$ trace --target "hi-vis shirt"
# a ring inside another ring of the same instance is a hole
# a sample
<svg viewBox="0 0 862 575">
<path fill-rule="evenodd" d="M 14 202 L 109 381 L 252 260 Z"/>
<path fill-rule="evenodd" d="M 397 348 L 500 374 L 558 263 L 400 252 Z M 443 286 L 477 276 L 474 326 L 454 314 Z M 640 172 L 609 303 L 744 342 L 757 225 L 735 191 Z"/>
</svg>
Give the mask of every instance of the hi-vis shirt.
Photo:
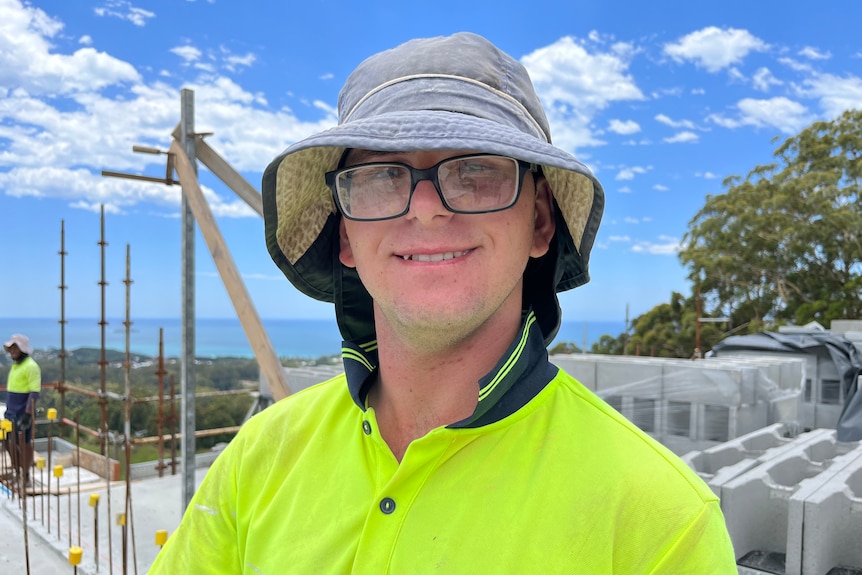
<svg viewBox="0 0 862 575">
<path fill-rule="evenodd" d="M 41 393 L 41 369 L 32 357 L 28 356 L 22 362 L 12 362 L 7 379 L 6 408 L 8 417 L 15 417 L 24 413 L 31 393 Z"/>
<path fill-rule="evenodd" d="M 191 502 L 180 525 L 156 558 L 150 573 L 243 574 L 321 573 L 402 574 L 556 574 L 736 574 L 734 554 L 716 496 L 683 462 L 562 371 L 549 363 L 541 334 L 529 314 L 522 332 L 494 370 L 479 382 L 479 404 L 472 418 L 437 429 L 411 443 L 399 464 L 379 433 L 374 410 L 364 405 L 375 362 L 374 346 L 349 346 L 344 351 L 346 376 L 337 377 L 282 400 L 251 419 L 215 462 Z"/>
</svg>

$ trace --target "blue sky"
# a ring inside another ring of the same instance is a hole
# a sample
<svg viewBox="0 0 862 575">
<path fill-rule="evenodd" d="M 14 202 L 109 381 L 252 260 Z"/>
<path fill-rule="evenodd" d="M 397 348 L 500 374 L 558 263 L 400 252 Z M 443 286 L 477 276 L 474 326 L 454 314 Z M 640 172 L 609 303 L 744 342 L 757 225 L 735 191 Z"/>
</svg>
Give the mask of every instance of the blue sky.
<svg viewBox="0 0 862 575">
<path fill-rule="evenodd" d="M 196 131 L 214 133 L 206 140 L 257 188 L 266 164 L 290 143 L 334 124 L 337 93 L 349 72 L 365 57 L 414 37 L 441 35 L 464 30 L 482 34 L 527 65 L 549 114 L 554 142 L 573 153 L 594 170 L 606 189 L 606 211 L 591 261 L 592 283 L 561 296 L 565 321 L 623 320 L 627 304 L 633 317 L 669 300 L 671 291 L 691 292 L 675 253 L 690 221 L 708 194 L 722 193 L 722 179 L 771 161 L 776 144 L 817 119 L 832 119 L 846 109 L 862 107 L 862 46 L 858 41 L 862 4 L 854 0 L 816 3 L 759 1 L 689 2 L 592 1 L 472 2 L 441 0 L 433 3 L 317 1 L 279 2 L 208 0 L 74 0 L 0 0 L 0 235 L 5 257 L 0 267 L 0 317 L 60 317 L 60 225 L 65 222 L 67 316 L 96 317 L 100 314 L 99 205 L 106 208 L 106 308 L 109 318 L 125 314 L 125 245 L 131 245 L 132 317 L 177 317 L 180 313 L 180 188 L 100 177 L 102 169 L 163 176 L 165 157 L 131 153 L 135 144 L 167 149 L 180 115 L 180 89 L 195 90 Z M 260 315 L 265 318 L 332 317 L 331 306 L 306 299 L 281 276 L 265 250 L 262 221 L 203 166 L 200 182 Z M 234 312 L 201 236 L 197 236 L 197 316 L 230 317 Z"/>
</svg>

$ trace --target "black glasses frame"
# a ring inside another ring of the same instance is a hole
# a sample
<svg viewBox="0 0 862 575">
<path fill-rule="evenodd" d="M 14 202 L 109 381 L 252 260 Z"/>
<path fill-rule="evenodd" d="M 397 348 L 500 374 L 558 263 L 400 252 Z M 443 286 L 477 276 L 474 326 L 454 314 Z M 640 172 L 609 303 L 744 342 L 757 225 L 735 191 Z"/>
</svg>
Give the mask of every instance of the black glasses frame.
<svg viewBox="0 0 862 575">
<path fill-rule="evenodd" d="M 492 154 L 466 154 L 447 158 L 428 168 L 419 169 L 402 162 L 369 162 L 341 168 L 325 173 L 325 182 L 332 192 L 333 198 L 340 212 L 345 218 L 356 221 L 382 221 L 401 217 L 409 212 L 410 207 L 415 189 L 419 182 L 427 180 L 432 182 L 443 205 L 450 212 L 461 214 L 476 214 L 491 213 L 505 210 L 510 208 L 517 203 L 521 193 L 524 179 L 527 173 L 539 173 L 539 165 L 514 158 Z M 513 200 L 507 205 L 489 210 L 473 211 L 458 210 L 450 206 L 446 200 L 441 190 L 438 177 L 439 166 L 451 161 L 479 157 L 507 158 L 515 161 L 518 167 L 517 182 L 517 188 Z M 361 218 L 348 215 L 341 204 L 338 191 L 338 178 L 342 173 L 366 166 L 397 166 L 405 168 L 409 171 L 411 178 L 411 186 L 405 209 L 397 214 L 374 218 Z"/>
</svg>

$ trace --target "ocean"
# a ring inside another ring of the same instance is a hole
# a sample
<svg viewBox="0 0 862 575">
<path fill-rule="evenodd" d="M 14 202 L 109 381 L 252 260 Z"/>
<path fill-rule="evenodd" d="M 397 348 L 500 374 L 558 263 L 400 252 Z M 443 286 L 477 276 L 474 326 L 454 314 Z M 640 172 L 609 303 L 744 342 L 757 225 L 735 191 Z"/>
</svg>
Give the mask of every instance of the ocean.
<svg viewBox="0 0 862 575">
<path fill-rule="evenodd" d="M 323 356 L 340 354 L 342 341 L 334 319 L 262 319 L 263 323 L 276 352 L 280 357 L 299 358 L 317 358 Z M 196 318 L 196 356 L 201 357 L 254 357 L 238 318 L 219 319 Z M 163 329 L 165 356 L 178 357 L 181 349 L 181 324 L 179 318 L 133 319 L 130 334 L 130 352 L 154 357 L 158 354 L 159 330 Z M 35 349 L 60 349 L 60 325 L 57 319 L 43 318 L 0 318 L 0 337 L 4 342 L 12 333 L 22 333 L 28 336 Z M 615 337 L 624 331 L 624 321 L 564 321 L 553 345 L 560 342 L 570 342 L 587 349 L 605 333 Z M 101 344 L 101 327 L 96 318 L 73 318 L 68 320 L 65 329 L 65 348 L 69 350 L 85 347 L 99 348 Z M 105 330 L 105 344 L 107 349 L 125 351 L 125 328 L 121 318 L 108 318 Z"/>
</svg>

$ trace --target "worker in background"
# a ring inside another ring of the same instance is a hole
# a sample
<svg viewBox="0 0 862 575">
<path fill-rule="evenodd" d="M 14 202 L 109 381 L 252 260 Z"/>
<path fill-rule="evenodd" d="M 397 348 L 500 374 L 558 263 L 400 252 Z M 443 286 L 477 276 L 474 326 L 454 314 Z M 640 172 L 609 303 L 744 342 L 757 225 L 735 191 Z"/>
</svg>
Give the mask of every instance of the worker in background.
<svg viewBox="0 0 862 575">
<path fill-rule="evenodd" d="M 24 485 L 31 485 L 30 472 L 33 460 L 32 428 L 35 417 L 35 405 L 41 391 L 41 370 L 36 361 L 31 357 L 32 350 L 28 336 L 14 333 L 3 345 L 4 349 L 10 356 L 13 362 L 9 371 L 7 381 L 6 408 L 4 418 L 13 422 L 13 433 L 6 437 L 6 448 L 12 460 L 16 475 L 23 475 Z"/>
</svg>

